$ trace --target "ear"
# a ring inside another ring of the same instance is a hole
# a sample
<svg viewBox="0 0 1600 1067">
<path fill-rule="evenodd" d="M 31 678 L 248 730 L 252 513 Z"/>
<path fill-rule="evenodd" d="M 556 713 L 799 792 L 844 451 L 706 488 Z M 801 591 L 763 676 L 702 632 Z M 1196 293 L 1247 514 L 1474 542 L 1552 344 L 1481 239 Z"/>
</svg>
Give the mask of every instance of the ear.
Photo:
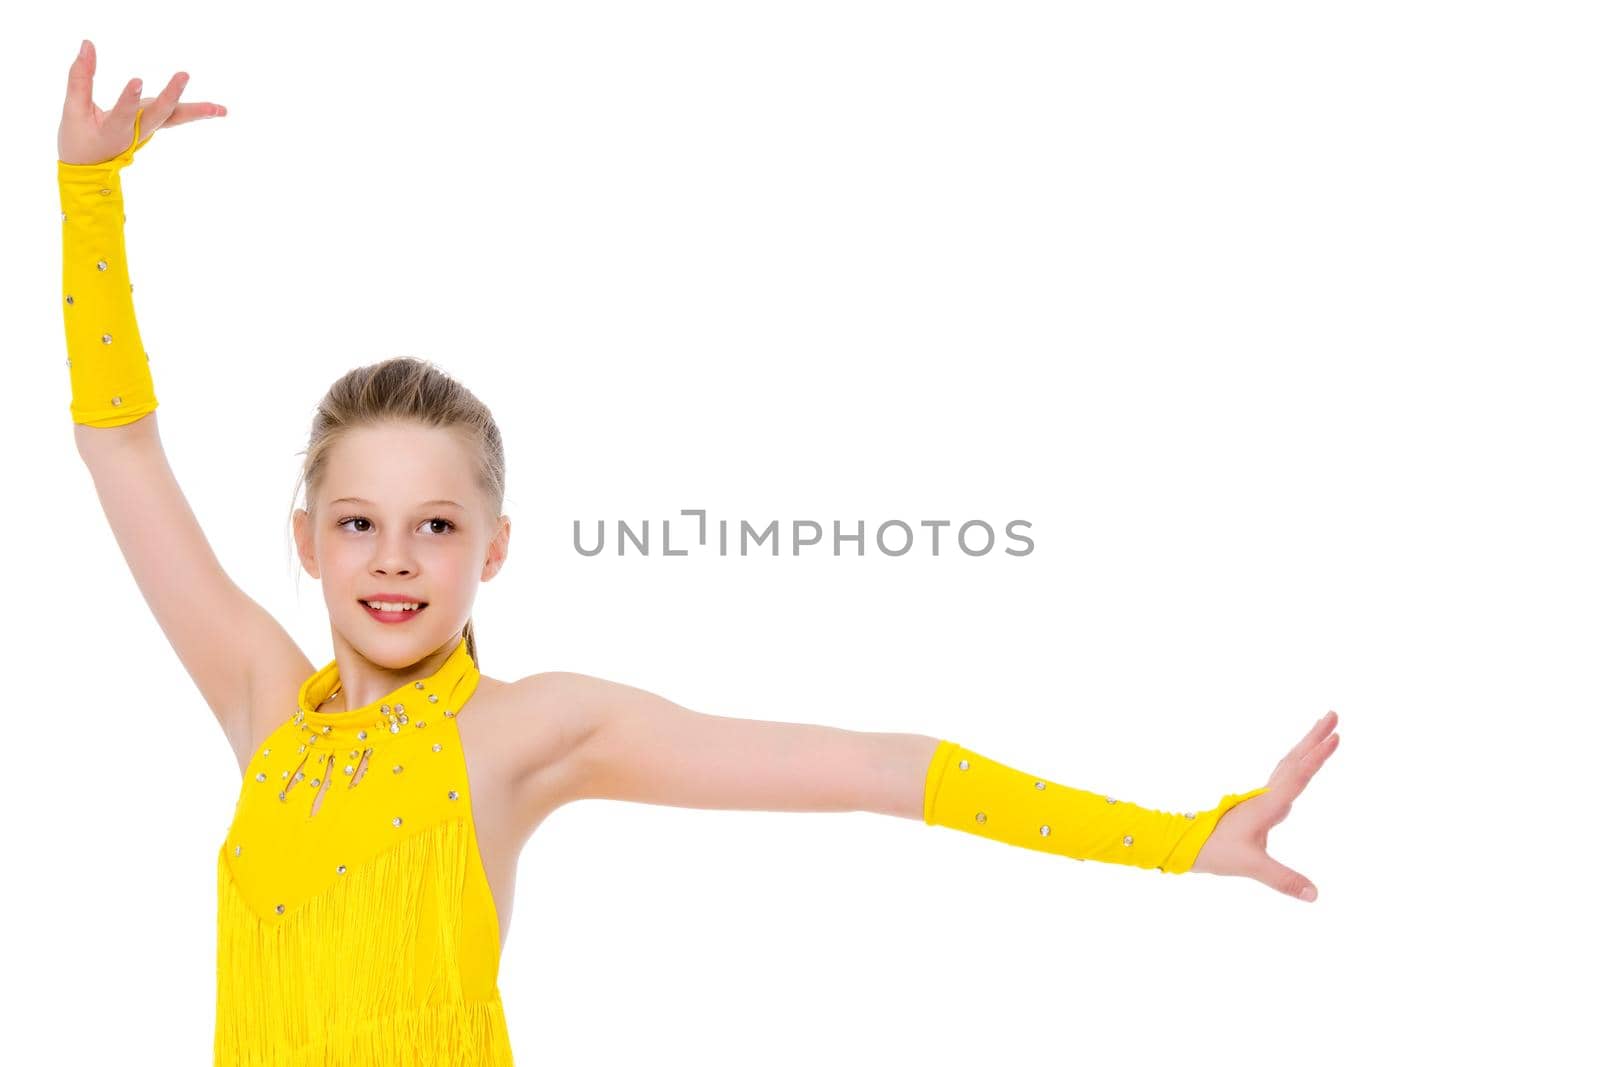
<svg viewBox="0 0 1600 1067">
<path fill-rule="evenodd" d="M 502 515 L 495 535 L 488 546 L 488 556 L 480 580 L 486 581 L 492 578 L 503 567 L 508 551 L 510 528 L 510 519 L 506 516 Z"/>
<path fill-rule="evenodd" d="M 293 517 L 293 531 L 299 557 L 303 567 L 311 577 L 320 579 L 310 521 L 309 513 L 304 508 L 295 510 Z"/>
</svg>

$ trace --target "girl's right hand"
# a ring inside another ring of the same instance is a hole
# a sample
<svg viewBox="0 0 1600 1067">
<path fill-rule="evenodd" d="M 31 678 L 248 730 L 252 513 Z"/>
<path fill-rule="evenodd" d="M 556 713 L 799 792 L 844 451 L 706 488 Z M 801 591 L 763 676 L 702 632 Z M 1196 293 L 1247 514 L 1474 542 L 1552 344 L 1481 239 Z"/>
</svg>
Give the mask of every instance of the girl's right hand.
<svg viewBox="0 0 1600 1067">
<path fill-rule="evenodd" d="M 224 116 L 227 109 L 215 103 L 179 103 L 178 98 L 187 82 L 188 73 L 176 73 L 158 97 L 141 99 L 142 79 L 131 79 L 112 109 L 104 112 L 93 103 L 92 94 L 96 57 L 92 42 L 85 40 L 69 72 L 67 91 L 58 134 L 58 154 L 60 161 L 70 164 L 97 164 L 115 158 L 133 146 L 134 118 L 140 107 L 139 136 L 141 144 L 159 129 L 178 125 L 197 119 Z"/>
</svg>

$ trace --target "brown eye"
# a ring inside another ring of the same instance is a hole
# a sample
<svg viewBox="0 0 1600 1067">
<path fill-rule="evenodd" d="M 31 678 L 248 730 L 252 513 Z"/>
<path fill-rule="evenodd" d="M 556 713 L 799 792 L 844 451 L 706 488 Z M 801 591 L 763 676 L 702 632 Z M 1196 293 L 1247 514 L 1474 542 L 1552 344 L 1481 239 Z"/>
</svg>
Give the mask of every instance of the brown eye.
<svg viewBox="0 0 1600 1067">
<path fill-rule="evenodd" d="M 439 516 L 425 521 L 430 525 L 434 523 L 443 523 L 448 529 L 444 531 L 433 531 L 437 533 L 446 533 L 456 530 L 456 524 L 452 521 Z M 360 516 L 352 516 L 341 520 L 335 524 L 337 528 L 342 528 L 351 523 L 367 523 L 370 527 L 370 520 Z M 365 532 L 365 530 L 357 530 L 353 532 Z"/>
</svg>

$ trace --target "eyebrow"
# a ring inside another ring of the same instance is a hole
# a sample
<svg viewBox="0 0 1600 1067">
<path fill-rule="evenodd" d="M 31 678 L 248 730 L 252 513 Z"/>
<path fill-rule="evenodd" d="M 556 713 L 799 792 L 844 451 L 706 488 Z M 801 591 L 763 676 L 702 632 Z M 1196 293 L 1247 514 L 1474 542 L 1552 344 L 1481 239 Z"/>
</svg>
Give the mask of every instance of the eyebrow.
<svg viewBox="0 0 1600 1067">
<path fill-rule="evenodd" d="M 417 507 L 428 507 L 438 505 L 447 505 L 466 510 L 462 505 L 454 501 L 446 499 L 435 499 L 420 503 Z M 344 497 L 330 501 L 330 505 L 347 502 L 371 506 L 375 506 L 373 502 L 362 498 Z"/>
</svg>

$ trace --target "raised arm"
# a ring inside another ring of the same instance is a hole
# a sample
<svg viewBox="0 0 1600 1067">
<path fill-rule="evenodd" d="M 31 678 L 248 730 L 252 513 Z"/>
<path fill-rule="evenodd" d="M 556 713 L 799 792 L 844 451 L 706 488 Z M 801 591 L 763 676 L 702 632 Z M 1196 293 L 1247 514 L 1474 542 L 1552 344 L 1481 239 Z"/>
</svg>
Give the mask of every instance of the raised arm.
<svg viewBox="0 0 1600 1067">
<path fill-rule="evenodd" d="M 242 770 L 271 717 L 254 713 L 285 679 L 308 676 L 313 667 L 276 620 L 237 587 L 222 570 L 172 472 L 158 434 L 154 385 L 135 321 L 124 244 L 121 171 L 157 129 L 223 111 L 214 104 L 178 104 L 186 75 L 177 75 L 160 96 L 141 107 L 137 80 L 131 81 L 113 110 L 102 113 L 92 102 L 93 46 L 87 41 L 71 69 L 58 144 L 58 167 L 63 233 L 62 295 L 76 447 L 94 482 L 102 508 L 138 586 L 163 631 L 226 734 Z"/>
</svg>

